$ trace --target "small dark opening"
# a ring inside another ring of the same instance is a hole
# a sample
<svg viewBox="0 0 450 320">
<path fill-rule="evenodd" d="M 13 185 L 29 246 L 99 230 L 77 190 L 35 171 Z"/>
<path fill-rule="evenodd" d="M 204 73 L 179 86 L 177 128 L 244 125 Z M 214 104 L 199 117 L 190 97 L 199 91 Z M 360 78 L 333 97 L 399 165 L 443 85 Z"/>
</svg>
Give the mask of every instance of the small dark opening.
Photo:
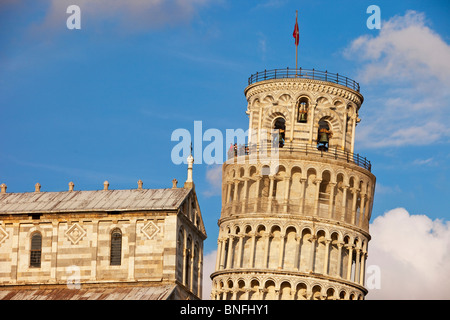
<svg viewBox="0 0 450 320">
<path fill-rule="evenodd" d="M 298 104 L 297 121 L 297 122 L 302 123 L 306 123 L 307 121 L 307 117 L 309 104 L 307 99 L 306 98 L 302 98 Z"/>
<path fill-rule="evenodd" d="M 285 119 L 283 118 L 277 118 L 275 121 L 274 125 L 273 142 L 273 146 L 276 146 L 277 143 L 280 149 L 283 147 L 285 143 Z"/>
<path fill-rule="evenodd" d="M 119 229 L 116 229 L 112 232 L 111 237 L 111 246 L 110 261 L 110 265 L 121 265 L 121 255 L 122 239 L 122 235 Z"/>
<path fill-rule="evenodd" d="M 317 146 L 318 150 L 324 151 L 328 151 L 329 144 L 329 140 L 331 137 L 331 132 L 329 126 L 327 122 L 323 120 L 320 120 L 319 123 L 318 137 L 317 139 L 318 143 Z"/>
<path fill-rule="evenodd" d="M 40 233 L 34 233 L 31 240 L 30 261 L 30 267 L 34 267 L 39 268 L 41 267 L 41 261 L 42 241 L 42 237 Z"/>
</svg>

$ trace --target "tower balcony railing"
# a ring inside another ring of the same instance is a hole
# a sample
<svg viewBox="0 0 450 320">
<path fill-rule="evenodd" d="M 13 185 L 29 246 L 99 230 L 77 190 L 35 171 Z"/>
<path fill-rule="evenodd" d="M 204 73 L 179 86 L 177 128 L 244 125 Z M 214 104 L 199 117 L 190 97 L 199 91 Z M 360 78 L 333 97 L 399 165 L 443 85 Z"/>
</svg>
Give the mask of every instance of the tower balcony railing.
<svg viewBox="0 0 450 320">
<path fill-rule="evenodd" d="M 281 148 L 273 148 L 273 150 L 281 155 L 292 154 L 298 154 L 317 156 L 327 159 L 331 159 L 345 161 L 348 163 L 352 163 L 371 172 L 371 162 L 367 158 L 362 156 L 357 153 L 353 153 L 337 148 L 332 147 L 325 151 L 321 149 L 319 150 L 316 146 L 309 144 L 301 144 L 303 145 L 291 146 L 285 146 Z M 248 145 L 239 145 L 235 144 L 234 148 L 230 148 L 227 153 L 227 159 L 229 160 L 236 157 L 253 155 L 257 155 L 257 148 L 256 144 Z M 272 148 L 268 148 L 267 153 L 270 154 Z"/>
<path fill-rule="evenodd" d="M 312 69 L 294 69 L 287 68 L 285 69 L 281 69 L 265 70 L 251 75 L 248 80 L 248 85 L 261 81 L 267 80 L 289 78 L 298 78 L 316 80 L 324 81 L 333 83 L 345 86 L 349 88 L 358 92 L 360 91 L 360 87 L 359 83 L 345 76 L 340 75 L 337 73 L 330 73 L 327 71 L 323 71 Z"/>
</svg>

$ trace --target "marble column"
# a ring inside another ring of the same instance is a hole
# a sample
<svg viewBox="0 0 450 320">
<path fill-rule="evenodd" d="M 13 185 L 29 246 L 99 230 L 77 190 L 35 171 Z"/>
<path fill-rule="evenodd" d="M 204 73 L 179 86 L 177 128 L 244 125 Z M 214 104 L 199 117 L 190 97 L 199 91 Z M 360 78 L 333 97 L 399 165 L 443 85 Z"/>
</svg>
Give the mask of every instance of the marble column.
<svg viewBox="0 0 450 320">
<path fill-rule="evenodd" d="M 279 254 L 278 269 L 282 269 L 283 265 L 284 254 L 285 246 L 285 236 L 284 234 L 280 234 L 280 247 Z"/>
</svg>

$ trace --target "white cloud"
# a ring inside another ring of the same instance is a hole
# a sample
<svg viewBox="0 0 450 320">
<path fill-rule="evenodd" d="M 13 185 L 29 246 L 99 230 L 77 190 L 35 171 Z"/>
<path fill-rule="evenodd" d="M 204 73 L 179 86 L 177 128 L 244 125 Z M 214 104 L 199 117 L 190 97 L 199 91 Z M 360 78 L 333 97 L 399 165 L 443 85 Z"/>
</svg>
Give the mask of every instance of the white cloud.
<svg viewBox="0 0 450 320">
<path fill-rule="evenodd" d="M 265 35 L 261 32 L 258 32 L 258 49 L 261 54 L 261 59 L 264 61 L 266 59 L 267 45 L 267 39 Z"/>
<path fill-rule="evenodd" d="M 44 20 L 41 25 L 37 26 L 35 31 L 63 30 L 68 16 L 65 11 L 69 5 L 78 5 L 81 10 L 81 27 L 92 26 L 101 26 L 108 29 L 112 26 L 118 26 L 117 31 L 122 32 L 136 31 L 152 29 L 167 25 L 172 26 L 185 23 L 191 21 L 196 15 L 199 9 L 213 2 L 219 2 L 222 0 L 129 0 L 125 1 L 119 0 L 49 0 L 49 6 Z"/>
<path fill-rule="evenodd" d="M 430 165 L 434 164 L 434 160 L 432 156 L 431 158 L 425 159 L 417 159 L 412 162 L 414 163 L 412 164 L 421 166 L 424 165 Z"/>
<path fill-rule="evenodd" d="M 206 179 L 210 186 L 211 187 L 207 190 L 202 193 L 207 197 L 219 195 L 221 194 L 222 178 L 222 165 L 215 165 L 207 168 L 206 175 Z"/>
<path fill-rule="evenodd" d="M 413 11 L 409 11 L 403 16 L 396 16 L 383 23 L 378 37 L 363 36 L 353 41 L 348 53 L 356 52 L 360 54 L 360 58 L 370 61 L 361 74 L 364 81 L 378 81 L 382 79 L 389 81 L 392 78 L 409 80 L 418 74 L 421 74 L 427 77 L 431 75 L 448 84 L 450 80 L 450 46 L 435 32 L 426 25 L 425 14 Z"/>
<path fill-rule="evenodd" d="M 450 94 L 450 45 L 443 40 L 441 36 L 427 26 L 424 14 L 409 10 L 404 16 L 396 16 L 382 23 L 382 28 L 377 36 L 362 36 L 354 40 L 345 52 L 346 58 L 359 60 L 362 66 L 357 77 L 362 80 L 364 93 L 364 85 L 371 89 L 377 89 L 373 95 L 366 98 L 363 108 L 365 113 L 363 121 L 358 128 L 357 142 L 366 147 L 379 147 L 417 145 L 429 145 L 434 143 L 449 142 L 450 130 L 447 124 L 450 120 L 448 111 Z"/>
<path fill-rule="evenodd" d="M 269 0 L 262 2 L 258 3 L 254 9 L 270 9 L 279 8 L 285 5 L 286 4 L 286 0 Z"/>
<path fill-rule="evenodd" d="M 450 222 L 445 222 L 438 220 L 432 220 L 425 215 L 410 215 L 404 208 L 397 208 L 387 212 L 382 216 L 377 217 L 370 226 L 370 233 L 372 238 L 369 244 L 367 266 L 367 270 L 374 269 L 380 269 L 380 288 L 370 289 L 366 299 L 391 299 L 396 300 L 419 299 L 450 299 L 450 278 L 448 277 L 450 268 Z M 212 251 L 204 255 L 203 272 L 203 300 L 210 299 L 211 285 L 210 275 L 215 271 L 216 257 L 217 251 Z"/>
<path fill-rule="evenodd" d="M 396 208 L 376 218 L 370 226 L 370 232 L 372 239 L 369 243 L 367 266 L 374 265 L 378 266 L 381 272 L 381 288 L 369 290 L 368 299 L 393 299 L 397 300 L 416 299 L 448 299 L 450 295 L 450 280 L 449 276 L 450 266 L 450 222 L 445 222 L 438 220 L 432 220 L 425 215 L 411 215 L 403 208 Z"/>
<path fill-rule="evenodd" d="M 397 185 L 393 186 L 385 185 L 378 182 L 377 181 L 375 192 L 376 195 L 383 194 L 397 194 L 402 192 L 401 188 Z"/>
<path fill-rule="evenodd" d="M 215 270 L 216 259 L 217 251 L 215 250 L 211 252 L 204 255 L 203 264 L 203 278 L 202 299 L 205 300 L 210 300 L 210 296 L 212 287 L 212 282 L 210 276 Z"/>
</svg>

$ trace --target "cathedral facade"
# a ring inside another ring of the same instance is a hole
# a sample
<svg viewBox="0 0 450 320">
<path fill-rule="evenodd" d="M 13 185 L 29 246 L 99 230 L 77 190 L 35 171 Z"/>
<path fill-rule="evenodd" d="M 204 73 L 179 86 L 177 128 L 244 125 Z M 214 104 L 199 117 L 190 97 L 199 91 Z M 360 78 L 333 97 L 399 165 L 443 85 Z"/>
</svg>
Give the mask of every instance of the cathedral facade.
<svg viewBox="0 0 450 320">
<path fill-rule="evenodd" d="M 0 202 L 0 299 L 128 299 L 133 300 L 200 299 L 202 295 L 203 245 L 206 235 L 192 177 L 192 161 L 188 170 L 188 179 L 183 187 L 178 187 L 175 178 L 171 189 L 144 189 L 142 181 L 138 181 L 137 188 L 126 190 L 111 190 L 106 180 L 102 190 L 78 191 L 71 182 L 67 191 L 59 192 L 42 192 L 40 184 L 36 184 L 34 192 L 20 193 L 8 193 L 5 184 L 1 185 Z"/>
</svg>

